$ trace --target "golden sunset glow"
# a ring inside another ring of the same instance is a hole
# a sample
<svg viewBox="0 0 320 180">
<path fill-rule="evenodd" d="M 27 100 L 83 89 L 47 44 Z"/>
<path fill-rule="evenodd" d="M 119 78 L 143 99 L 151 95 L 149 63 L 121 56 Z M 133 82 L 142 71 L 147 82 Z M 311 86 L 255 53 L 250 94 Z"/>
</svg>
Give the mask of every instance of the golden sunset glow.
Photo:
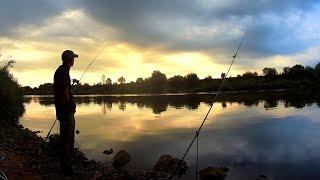
<svg viewBox="0 0 320 180">
<path fill-rule="evenodd" d="M 248 17 L 238 21 L 234 19 L 223 20 L 217 17 L 213 18 L 214 22 L 209 21 L 203 24 L 200 20 L 183 17 L 177 12 L 177 16 L 165 15 L 156 13 L 152 16 L 139 14 L 128 9 L 129 16 L 122 15 L 117 11 L 112 10 L 100 12 L 85 4 L 77 6 L 66 3 L 59 2 L 49 4 L 58 10 L 52 12 L 51 16 L 45 16 L 37 22 L 28 19 L 27 15 L 18 23 L 9 30 L 4 30 L 4 34 L 0 35 L 1 53 L 13 58 L 16 62 L 12 71 L 14 75 L 23 86 L 29 85 L 33 87 L 46 82 L 52 82 L 54 70 L 61 64 L 61 53 L 66 49 L 70 49 L 80 55 L 71 72 L 72 78 L 79 78 L 89 63 L 104 46 L 105 48 L 84 77 L 82 83 L 99 83 L 103 74 L 114 81 L 123 76 L 127 82 L 134 81 L 139 77 L 148 78 L 154 70 L 159 70 L 169 78 L 175 75 L 185 75 L 189 73 L 196 73 L 201 79 L 207 76 L 220 77 L 221 73 L 226 71 L 229 63 L 245 29 L 250 30 L 246 26 L 260 27 L 259 21 Z M 301 17 L 288 14 L 284 17 L 278 14 L 272 15 L 257 17 L 271 28 L 279 23 L 285 24 L 288 28 L 299 22 L 301 27 L 307 29 L 301 38 L 295 39 L 287 37 L 283 40 L 271 39 L 269 43 L 258 39 L 266 35 L 259 36 L 248 32 L 248 36 L 243 48 L 238 57 L 230 75 L 234 76 L 249 71 L 257 71 L 260 75 L 262 69 L 266 66 L 276 67 L 280 72 L 284 66 L 291 66 L 298 63 L 313 65 L 320 52 L 318 43 L 311 43 L 310 40 L 316 42 L 319 36 L 315 36 L 318 25 L 312 16 L 306 15 L 306 22 L 301 24 Z M 195 7 L 202 9 L 204 14 L 211 8 L 222 8 L 229 3 L 219 6 L 209 6 L 203 10 L 205 1 L 195 3 Z M 296 43 L 288 41 L 303 41 L 296 47 L 290 47 Z M 297 29 L 297 33 L 304 32 Z"/>
</svg>

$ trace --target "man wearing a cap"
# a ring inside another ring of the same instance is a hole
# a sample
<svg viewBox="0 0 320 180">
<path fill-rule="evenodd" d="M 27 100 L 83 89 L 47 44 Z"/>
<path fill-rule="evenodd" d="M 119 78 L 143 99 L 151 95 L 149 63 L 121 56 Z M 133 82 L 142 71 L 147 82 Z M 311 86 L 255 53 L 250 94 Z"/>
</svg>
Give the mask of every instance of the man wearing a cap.
<svg viewBox="0 0 320 180">
<path fill-rule="evenodd" d="M 69 74 L 70 69 L 74 63 L 74 59 L 79 56 L 70 50 L 67 50 L 62 53 L 62 63 L 55 72 L 54 77 L 54 83 L 53 88 L 55 108 L 56 108 L 56 116 L 60 123 L 60 134 L 61 144 L 60 153 L 61 170 L 62 174 L 66 176 L 70 176 L 73 174 L 72 165 L 72 156 L 74 149 L 74 139 L 75 123 L 74 114 L 76 111 L 76 107 L 71 90 L 71 80 Z"/>
</svg>

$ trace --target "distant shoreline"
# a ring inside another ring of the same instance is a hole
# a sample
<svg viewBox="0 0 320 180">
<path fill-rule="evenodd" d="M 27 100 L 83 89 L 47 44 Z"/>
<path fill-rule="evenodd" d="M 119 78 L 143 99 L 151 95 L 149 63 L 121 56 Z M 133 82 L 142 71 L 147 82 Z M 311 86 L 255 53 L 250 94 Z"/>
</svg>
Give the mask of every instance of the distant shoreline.
<svg viewBox="0 0 320 180">
<path fill-rule="evenodd" d="M 136 81 L 126 82 L 126 79 L 122 76 L 114 83 L 110 78 L 104 79 L 102 81 L 92 85 L 82 82 L 74 86 L 74 94 L 79 94 L 83 95 L 92 94 L 100 95 L 125 94 L 147 94 L 178 94 L 216 92 L 220 89 L 225 92 L 254 91 L 262 91 L 287 89 L 320 87 L 320 63 L 313 68 L 308 66 L 296 65 L 292 67 L 285 67 L 281 73 L 277 72 L 275 68 L 271 68 L 265 67 L 262 71 L 264 75 L 260 75 L 256 72 L 251 72 L 249 71 L 241 75 L 237 75 L 236 77 L 227 77 L 227 74 L 221 72 L 221 78 L 212 78 L 211 76 L 201 79 L 194 73 L 190 73 L 185 76 L 177 75 L 169 78 L 164 74 L 156 70 L 152 73 L 150 77 L 145 78 L 139 77 Z M 45 83 L 33 88 L 27 86 L 21 87 L 23 94 L 29 94 L 48 95 L 52 94 L 53 85 L 51 81 L 50 83 Z"/>
<path fill-rule="evenodd" d="M 84 96 L 88 97 L 93 96 L 97 97 L 98 96 L 129 96 L 127 97 L 134 96 L 132 97 L 139 96 L 177 96 L 182 95 L 180 96 L 187 95 L 210 95 L 217 94 L 217 92 L 189 92 L 184 93 L 144 93 L 138 94 L 140 93 L 124 94 L 77 94 L 73 95 L 76 97 L 80 97 Z M 246 93 L 253 92 L 257 93 L 262 92 L 277 92 L 294 90 L 296 89 L 276 89 L 274 90 L 247 90 L 229 91 L 222 91 L 221 94 L 224 93 L 230 94 L 233 93 Z M 53 94 L 25 94 L 24 97 L 53 97 Z"/>
</svg>

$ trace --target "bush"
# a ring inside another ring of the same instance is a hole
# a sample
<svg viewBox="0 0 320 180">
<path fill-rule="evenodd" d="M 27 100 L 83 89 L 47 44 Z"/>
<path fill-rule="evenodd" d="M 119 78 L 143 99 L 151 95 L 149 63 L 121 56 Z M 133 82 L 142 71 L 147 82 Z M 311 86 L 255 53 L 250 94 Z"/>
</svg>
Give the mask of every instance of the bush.
<svg viewBox="0 0 320 180">
<path fill-rule="evenodd" d="M 12 123 L 12 122 L 16 123 L 18 118 L 19 117 L 24 113 L 23 98 L 22 92 L 21 91 L 20 86 L 10 73 L 9 71 L 9 67 L 11 67 L 13 62 L 9 61 L 0 67 L 0 115 L 1 117 L 0 122 L 1 124 L 6 123 Z"/>
</svg>

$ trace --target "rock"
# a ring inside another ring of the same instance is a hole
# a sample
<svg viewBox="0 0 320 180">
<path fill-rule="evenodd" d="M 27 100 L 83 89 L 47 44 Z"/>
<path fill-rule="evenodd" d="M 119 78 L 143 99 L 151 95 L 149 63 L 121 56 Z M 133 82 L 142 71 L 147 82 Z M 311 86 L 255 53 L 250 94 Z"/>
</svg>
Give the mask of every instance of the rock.
<svg viewBox="0 0 320 180">
<path fill-rule="evenodd" d="M 153 170 L 162 172 L 170 174 L 173 173 L 173 172 L 177 166 L 180 160 L 177 158 L 173 158 L 172 156 L 168 155 L 162 155 L 157 162 L 155 166 L 154 164 Z M 181 164 L 180 168 L 177 170 L 176 175 L 180 176 L 179 177 L 185 174 L 187 170 L 188 169 L 187 164 L 184 160 Z"/>
<path fill-rule="evenodd" d="M 88 159 L 83 152 L 82 153 L 79 149 L 75 148 L 74 151 L 73 155 L 74 159 L 76 159 L 78 161 L 84 161 L 88 160 Z"/>
<path fill-rule="evenodd" d="M 143 172 L 142 177 L 146 179 L 158 179 L 156 180 L 167 179 L 165 180 L 169 179 L 169 175 L 163 172 L 152 170 L 147 170 Z"/>
<path fill-rule="evenodd" d="M 208 167 L 204 169 L 199 172 L 199 173 L 201 180 L 223 180 L 227 177 L 227 173 L 229 170 L 229 168 L 225 167 Z"/>
<path fill-rule="evenodd" d="M 113 169 L 112 165 L 108 162 L 106 163 L 101 164 L 100 168 L 98 168 L 102 170 L 100 171 L 103 172 L 105 174 L 113 174 L 117 172 L 117 171 L 114 167 Z"/>
<path fill-rule="evenodd" d="M 130 155 L 124 150 L 119 150 L 121 151 L 117 152 L 113 159 L 113 161 L 112 166 L 117 169 L 121 168 L 127 164 L 131 159 Z"/>
<path fill-rule="evenodd" d="M 102 177 L 104 175 L 98 171 L 95 171 L 93 175 L 92 179 L 98 179 Z"/>
<path fill-rule="evenodd" d="M 267 176 L 266 176 L 262 174 L 263 175 L 259 175 L 259 178 L 267 178 Z"/>
<path fill-rule="evenodd" d="M 109 149 L 111 150 L 107 150 L 103 151 L 104 154 L 109 155 L 113 153 L 114 152 L 113 149 Z"/>
</svg>

